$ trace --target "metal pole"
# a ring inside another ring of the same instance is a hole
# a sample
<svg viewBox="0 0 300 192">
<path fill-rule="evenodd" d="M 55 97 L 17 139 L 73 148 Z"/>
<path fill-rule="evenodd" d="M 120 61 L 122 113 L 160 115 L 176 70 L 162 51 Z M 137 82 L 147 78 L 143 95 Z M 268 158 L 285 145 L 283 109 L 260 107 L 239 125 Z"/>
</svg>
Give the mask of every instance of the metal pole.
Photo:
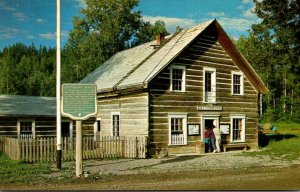
<svg viewBox="0 0 300 192">
<path fill-rule="evenodd" d="M 82 145 L 82 121 L 78 121 L 77 119 L 76 124 L 76 177 L 81 177 L 83 173 L 83 162 Z"/>
<path fill-rule="evenodd" d="M 56 125 L 57 131 L 56 129 L 57 149 L 57 168 L 60 169 L 61 169 L 61 150 L 62 146 L 61 143 L 61 113 L 60 108 L 61 110 L 61 51 L 60 40 L 61 36 L 60 21 L 60 0 L 57 0 L 57 22 L 56 41 L 56 69 L 57 67 L 56 76 Z"/>
</svg>

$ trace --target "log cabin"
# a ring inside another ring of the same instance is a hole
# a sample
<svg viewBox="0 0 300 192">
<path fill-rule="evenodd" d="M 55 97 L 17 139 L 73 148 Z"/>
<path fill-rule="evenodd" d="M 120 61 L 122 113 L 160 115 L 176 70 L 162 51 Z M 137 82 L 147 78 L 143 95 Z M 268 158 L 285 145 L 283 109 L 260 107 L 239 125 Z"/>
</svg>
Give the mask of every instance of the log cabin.
<svg viewBox="0 0 300 192">
<path fill-rule="evenodd" d="M 17 95 L 0 95 L 0 136 L 13 137 L 22 138 L 23 136 L 35 138 L 38 137 L 56 137 L 56 98 L 54 97 L 23 96 Z M 71 138 L 75 136 L 75 123 L 70 118 L 62 117 L 62 122 L 61 126 L 62 132 L 62 137 L 71 137 Z M 95 118 L 91 118 L 83 122 L 83 135 L 99 135 L 99 130 L 97 122 Z"/>
<path fill-rule="evenodd" d="M 235 148 L 248 149 L 256 149 L 258 145 L 258 138 L 259 98 L 268 91 L 262 80 L 230 39 L 217 20 L 211 20 L 187 29 L 178 29 L 175 33 L 167 36 L 159 35 L 156 41 L 149 42 L 118 53 L 113 56 L 94 71 L 85 77 L 80 83 L 93 83 L 97 85 L 97 119 L 101 121 L 101 135 L 120 136 L 148 136 L 149 140 L 148 151 L 149 155 L 161 154 L 165 155 L 172 154 L 205 153 L 204 146 L 204 135 L 205 127 L 215 126 L 220 128 L 222 137 L 221 144 L 224 151 Z"/>
</svg>

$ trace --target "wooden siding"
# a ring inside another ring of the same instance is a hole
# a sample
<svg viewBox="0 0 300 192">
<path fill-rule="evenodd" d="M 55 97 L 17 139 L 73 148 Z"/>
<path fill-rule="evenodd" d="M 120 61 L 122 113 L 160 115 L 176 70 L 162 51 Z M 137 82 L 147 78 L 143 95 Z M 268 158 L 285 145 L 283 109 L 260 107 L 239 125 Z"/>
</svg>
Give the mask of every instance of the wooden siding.
<svg viewBox="0 0 300 192">
<path fill-rule="evenodd" d="M 213 35 L 208 28 L 207 32 L 200 36 L 169 65 L 186 66 L 186 92 L 173 92 L 169 91 L 170 83 L 170 69 L 166 68 L 151 82 L 149 87 L 150 97 L 150 123 L 150 134 L 149 141 L 151 147 L 157 150 L 164 150 L 170 153 L 192 152 L 196 152 L 195 142 L 200 140 L 200 136 L 188 136 L 188 145 L 184 146 L 168 146 L 169 136 L 168 114 L 173 113 L 188 113 L 188 124 L 201 124 L 201 115 L 215 115 L 219 116 L 219 124 L 230 124 L 230 115 L 237 114 L 241 114 L 246 115 L 246 141 L 251 148 L 257 148 L 257 133 L 258 109 L 257 96 L 259 95 L 244 75 L 244 95 L 231 95 L 231 81 L 232 71 L 240 71 L 233 61 Z M 204 105 L 203 100 L 203 67 L 216 68 L 216 105 L 224 107 L 222 111 L 197 111 L 197 105 Z M 231 140 L 229 135 L 223 135 L 222 142 L 227 143 Z"/>
<path fill-rule="evenodd" d="M 24 118 L 20 117 L 2 117 L 4 116 L 0 117 L 0 136 L 17 137 L 18 135 L 18 120 L 26 121 L 27 120 L 34 121 L 35 123 L 35 136 L 38 137 L 56 137 L 56 118 L 54 117 L 28 117 Z M 83 121 L 83 135 L 94 135 L 94 126 L 95 118 L 90 118 L 87 120 Z M 76 124 L 74 120 L 73 125 L 73 137 L 75 137 L 76 133 Z M 62 118 L 62 123 L 66 122 L 70 123 L 73 121 L 69 119 Z"/>
<path fill-rule="evenodd" d="M 136 94 L 131 94 L 124 96 L 118 96 L 98 99 L 98 113 L 97 118 L 101 118 L 101 135 L 106 136 L 112 136 L 112 128 L 111 113 L 120 113 L 120 136 L 148 136 L 148 118 L 149 120 L 148 113 L 148 93 L 134 93 Z"/>
</svg>

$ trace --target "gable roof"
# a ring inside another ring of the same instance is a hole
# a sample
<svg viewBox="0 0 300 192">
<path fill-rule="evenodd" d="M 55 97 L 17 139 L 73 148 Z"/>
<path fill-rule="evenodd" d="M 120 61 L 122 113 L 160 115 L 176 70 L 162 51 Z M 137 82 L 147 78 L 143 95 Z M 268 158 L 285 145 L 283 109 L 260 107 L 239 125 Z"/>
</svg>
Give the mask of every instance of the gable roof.
<svg viewBox="0 0 300 192">
<path fill-rule="evenodd" d="M 43 97 L 31 96 L 9 95 L 0 95 L 0 116 L 10 116 L 25 117 L 38 116 L 55 117 L 56 115 L 56 98 L 54 97 Z"/>
<path fill-rule="evenodd" d="M 170 63 L 191 43 L 210 26 L 214 26 L 218 34 L 220 43 L 228 54 L 231 56 L 236 64 L 245 75 L 256 90 L 263 93 L 267 93 L 268 91 L 263 82 L 251 66 L 238 50 L 217 21 L 218 20 L 211 20 L 195 26 L 189 29 L 182 30 L 170 35 L 160 47 L 155 49 L 151 45 L 155 45 L 155 41 L 149 42 L 127 50 L 122 51 L 116 54 L 91 73 L 84 78 L 80 83 L 95 83 L 97 86 L 97 92 L 100 93 L 111 92 L 116 91 L 116 92 L 127 89 L 140 89 L 147 88 L 150 81 Z"/>
</svg>

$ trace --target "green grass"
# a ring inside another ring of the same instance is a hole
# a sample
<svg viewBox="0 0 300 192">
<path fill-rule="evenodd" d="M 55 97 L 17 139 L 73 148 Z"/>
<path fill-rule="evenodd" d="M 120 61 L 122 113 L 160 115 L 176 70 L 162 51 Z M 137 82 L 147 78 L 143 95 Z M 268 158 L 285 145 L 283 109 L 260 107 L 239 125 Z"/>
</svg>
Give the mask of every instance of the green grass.
<svg viewBox="0 0 300 192">
<path fill-rule="evenodd" d="M 1 151 L 0 153 L 0 179 L 1 183 L 19 183 L 17 182 L 28 183 L 37 182 L 41 179 L 41 175 L 43 175 L 51 173 L 51 170 L 49 165 L 45 164 L 28 164 L 24 162 L 20 161 L 15 161 L 8 159 Z"/>
<path fill-rule="evenodd" d="M 270 156 L 271 159 L 277 159 L 279 158 L 283 160 L 287 160 L 291 161 L 299 158 L 300 156 L 300 124 L 289 124 L 281 122 L 282 123 L 275 123 L 275 127 L 277 128 L 276 133 L 278 134 L 266 136 L 263 137 L 269 139 L 269 144 L 261 148 L 262 149 L 261 151 L 249 152 L 242 154 L 245 155 L 254 156 L 261 155 L 265 155 Z"/>
</svg>

